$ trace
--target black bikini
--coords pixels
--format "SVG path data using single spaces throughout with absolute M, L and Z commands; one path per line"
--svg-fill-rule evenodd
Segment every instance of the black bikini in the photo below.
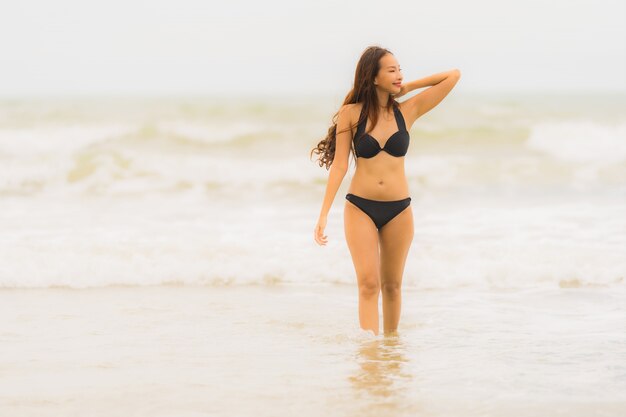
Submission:
M 409 134 L 406 128 L 404 120 L 401 112 L 398 108 L 394 107 L 394 114 L 399 130 L 390 136 L 382 149 L 380 143 L 370 135 L 366 134 L 361 137 L 361 133 L 364 132 L 367 120 L 359 124 L 355 137 L 355 151 L 357 158 L 361 157 L 369 159 L 375 156 L 381 151 L 385 151 L 391 155 L 397 157 L 401 157 L 406 155 L 409 145 Z
M 360 135 L 364 132 L 367 122 L 367 118 L 358 125 L 355 137 L 355 150 L 356 156 L 369 159 L 384 151 L 395 157 L 402 157 L 406 155 L 408 149 L 410 137 L 405 124 L 401 111 L 394 106 L 394 114 L 399 130 L 390 136 L 382 148 L 377 140 L 368 134 Z M 355 205 L 370 217 L 379 230 L 406 208 L 410 205 L 411 197 L 399 200 L 388 201 L 374 200 L 368 199 L 349 193 L 344 197 Z M 364 107 L 361 112 L 362 117 Z

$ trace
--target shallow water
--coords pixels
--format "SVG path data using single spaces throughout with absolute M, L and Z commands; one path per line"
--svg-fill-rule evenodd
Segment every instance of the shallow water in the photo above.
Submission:
M 593 288 L 491 291 L 462 289 L 403 292 L 403 311 L 397 335 L 378 335 L 358 329 L 356 288 L 343 285 L 315 285 L 242 286 L 230 287 L 115 287 L 92 289 L 0 290 L 0 310 L 4 319 L 0 327 L 0 414 L 15 416 L 99 415 L 172 416 L 225 415 L 250 416 L 332 415 L 351 416 L 503 416 L 622 416 L 626 408 L 626 323 L 625 292 L 620 289 Z

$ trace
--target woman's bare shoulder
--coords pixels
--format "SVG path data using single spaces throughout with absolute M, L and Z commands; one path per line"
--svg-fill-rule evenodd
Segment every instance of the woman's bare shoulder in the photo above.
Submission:
M 348 115 L 349 115 L 350 122 L 351 124 L 355 123 L 358 119 L 363 105 L 362 103 L 348 103 L 350 104 L 345 104 L 343 105 L 341 110 L 345 110 Z

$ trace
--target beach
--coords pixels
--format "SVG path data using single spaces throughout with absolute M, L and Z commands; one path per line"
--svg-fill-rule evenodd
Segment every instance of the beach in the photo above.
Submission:
M 623 95 L 464 95 L 446 99 L 446 105 L 414 123 L 405 165 L 416 229 L 402 280 L 402 312 L 397 334 L 383 335 L 377 335 L 359 329 L 357 280 L 343 232 L 344 197 L 355 169 L 352 164 L 327 217 L 328 246 L 315 245 L 313 233 L 329 173 L 309 159 L 309 151 L 326 131 L 340 100 L 336 97 L 260 98 L 22 99 L 0 101 L 0 359 L 0 416 L 321 416 L 581 416 L 622 416 L 626 414 L 626 126 Z
M 137 416 L 382 416 L 505 416 L 620 416 L 626 409 L 626 333 L 622 331 L 626 314 L 623 288 L 566 288 L 549 291 L 415 290 L 403 291 L 403 311 L 398 334 L 384 335 L 358 330 L 356 288 L 348 285 L 243 285 L 237 286 L 193 287 L 185 286 L 113 287 L 93 289 L 16 289 L 0 291 L 0 309 L 4 318 L 0 327 L 0 414 L 14 416 L 130 415 Z
M 626 417 L 626 48 L 626 2 L 427 2 L 405 1 L 374 5 L 361 2 L 143 1 L 63 2 L 3 2 L 1 19 L 0 136 L 0 417 Z M 360 300 L 359 284 L 400 289 L 400 309 L 378 302 L 378 330 Z M 375 226 L 396 207 L 403 210 L 385 224 L 384 248 L 357 228 Z M 381 202 L 351 208 L 347 194 Z

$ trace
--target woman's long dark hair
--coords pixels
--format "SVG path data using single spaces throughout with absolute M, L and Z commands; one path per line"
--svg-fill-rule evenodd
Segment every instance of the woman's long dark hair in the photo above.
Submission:
M 379 104 L 374 80 L 380 69 L 380 59 L 391 51 L 378 46 L 369 46 L 362 54 L 358 62 L 355 73 L 354 86 L 347 95 L 342 105 L 363 102 L 363 110 L 359 119 L 356 125 L 350 126 L 349 130 L 358 125 L 369 117 L 372 121 L 372 125 L 370 131 L 375 127 L 378 120 L 378 110 Z M 335 154 L 336 134 L 342 132 L 337 132 L 337 127 L 338 111 L 332 118 L 333 125 L 328 129 L 326 137 L 318 143 L 316 147 L 311 150 L 310 157 L 315 153 L 319 154 L 318 161 L 320 167 L 325 165 L 328 170 L 332 164 Z M 388 109 L 392 107 L 398 107 L 398 102 L 390 96 L 389 102 L 385 104 Z M 351 145 L 351 152 L 355 159 L 354 142 Z M 355 137 L 353 142 L 359 139 Z

